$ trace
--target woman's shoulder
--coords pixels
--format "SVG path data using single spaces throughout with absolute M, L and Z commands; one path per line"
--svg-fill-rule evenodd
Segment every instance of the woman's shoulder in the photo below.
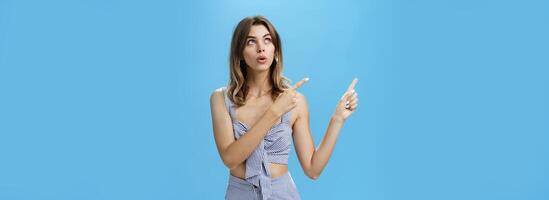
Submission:
M 303 94 L 297 91 L 296 90 L 296 95 L 299 101 L 300 100 L 305 100 L 306 98 L 307 97 Z
M 220 101 L 218 100 L 223 100 L 224 96 L 225 88 L 227 87 L 221 87 L 216 89 L 211 93 L 210 98 L 210 100 L 213 102 Z
M 307 106 L 308 108 L 306 97 L 305 95 L 299 92 L 296 92 L 297 101 L 296 110 L 300 113 L 307 112 Z

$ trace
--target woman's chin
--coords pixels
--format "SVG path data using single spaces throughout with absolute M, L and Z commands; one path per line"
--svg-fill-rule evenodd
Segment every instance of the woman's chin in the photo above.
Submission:
M 270 66 L 271 65 L 265 64 L 258 64 L 256 65 L 251 67 L 252 69 L 252 70 L 260 72 L 269 70 Z

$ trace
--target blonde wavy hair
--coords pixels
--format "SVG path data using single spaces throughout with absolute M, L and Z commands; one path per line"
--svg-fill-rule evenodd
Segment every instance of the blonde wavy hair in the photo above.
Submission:
M 246 39 L 252 26 L 257 25 L 264 25 L 270 33 L 275 49 L 274 59 L 269 70 L 269 80 L 273 87 L 271 94 L 273 101 L 285 90 L 289 88 L 289 80 L 282 75 L 283 67 L 283 61 L 281 41 L 277 32 L 273 25 L 263 16 L 251 16 L 243 19 L 239 22 L 234 31 L 232 38 L 229 58 L 230 70 L 230 80 L 227 88 L 228 97 L 235 105 L 240 106 L 244 105 L 248 92 L 247 81 L 247 65 L 244 60 L 243 52 L 245 47 Z

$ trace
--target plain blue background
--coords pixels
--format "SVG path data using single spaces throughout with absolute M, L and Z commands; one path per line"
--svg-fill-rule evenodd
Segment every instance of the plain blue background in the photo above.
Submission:
M 48 1 L 0 0 L 0 199 L 223 199 L 229 174 L 217 154 L 213 139 L 208 98 L 213 90 L 228 82 L 228 52 L 233 27 L 245 16 L 263 14 L 271 20 L 281 35 L 285 60 L 285 75 L 295 81 L 307 76 L 312 80 L 299 90 L 308 97 L 311 115 L 311 125 L 316 145 L 320 141 L 337 100 L 354 77 L 359 77 L 360 108 L 345 124 L 330 162 L 318 180 L 312 182 L 303 173 L 292 149 L 289 168 L 303 199 L 373 199 L 377 200 L 432 199 L 549 199 L 549 2 L 540 0 L 512 1 L 443 1 L 425 0 L 359 1 L 159 1 L 100 0 L 92 1 L 54 0 Z

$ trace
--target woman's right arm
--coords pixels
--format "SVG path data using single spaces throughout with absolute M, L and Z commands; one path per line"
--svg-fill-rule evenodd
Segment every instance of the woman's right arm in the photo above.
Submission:
M 247 133 L 243 135 L 237 140 L 235 140 L 232 123 L 227 109 L 225 105 L 223 91 L 221 90 L 217 90 L 211 95 L 210 102 L 214 136 L 217 148 L 223 162 L 229 169 L 233 169 L 248 158 L 267 133 L 270 128 L 275 124 L 280 116 L 271 109 L 268 109 L 263 115 L 250 129 Z
M 292 109 L 297 105 L 296 90 L 309 79 L 305 78 L 297 83 L 296 85 L 280 94 L 275 101 L 256 123 L 243 135 L 237 140 L 234 137 L 233 129 L 231 119 L 225 104 L 223 91 L 220 89 L 216 90 L 211 96 L 210 101 L 212 121 L 213 125 L 214 136 L 217 148 L 223 162 L 229 169 L 233 169 L 241 163 L 245 161 L 261 142 L 270 129 L 278 120 L 282 115 Z

